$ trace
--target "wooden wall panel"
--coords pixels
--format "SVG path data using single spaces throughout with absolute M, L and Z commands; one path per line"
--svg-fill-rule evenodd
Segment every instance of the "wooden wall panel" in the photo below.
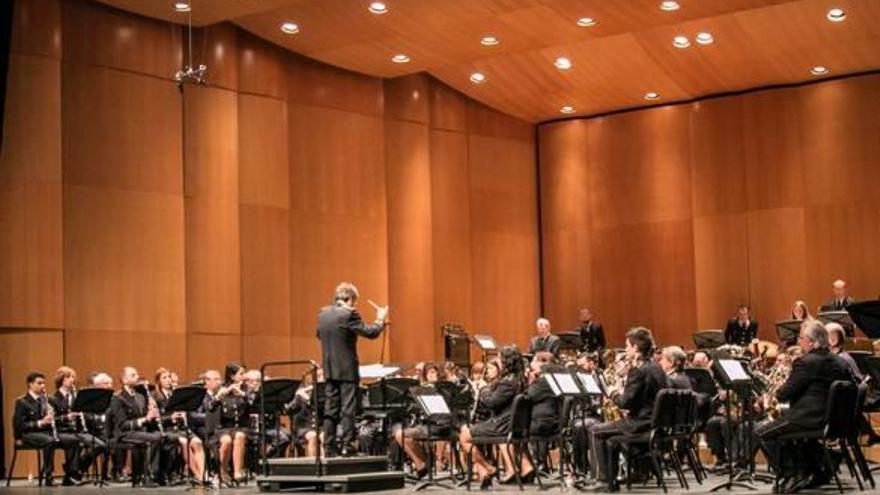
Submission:
M 61 0 L 32 0 L 15 3 L 12 23 L 11 52 L 46 56 L 57 59 L 61 59 L 62 37 Z M 9 77 L 8 81 L 13 81 L 13 77 Z
M 208 68 L 207 77 L 207 84 L 215 88 L 220 88 L 237 91 L 239 87 L 240 58 L 238 54 L 238 29 L 230 24 L 224 23 L 208 26 L 193 30 L 193 65 L 205 64 Z M 183 64 L 189 64 L 188 57 L 185 57 Z M 187 38 L 182 41 L 186 44 Z
M 723 328 L 726 320 L 732 317 L 739 305 L 748 303 L 750 298 L 748 218 L 746 214 L 731 214 L 699 217 L 693 219 L 694 239 L 694 272 L 696 296 L 696 323 L 698 329 L 712 329 Z
M 218 334 L 196 334 L 190 333 L 185 336 L 187 351 L 186 367 L 188 380 L 195 380 L 205 371 L 209 369 L 216 369 L 223 377 L 225 365 L 231 361 L 242 362 L 242 337 L 238 335 Z
M 310 105 L 347 111 L 380 118 L 383 111 L 383 83 L 381 79 L 365 76 L 323 64 L 295 55 L 290 55 L 287 67 L 289 95 L 289 101 Z
M 471 204 L 472 286 L 474 321 L 472 327 L 473 333 L 492 333 L 500 344 L 515 343 L 522 349 L 526 346 L 540 311 L 538 284 L 537 180 L 533 141 L 486 136 L 470 132 L 469 137 L 469 167 L 471 187 Z M 473 125 L 470 119 L 468 129 L 504 129 L 517 128 L 500 117 L 501 124 L 493 124 L 482 111 L 477 113 L 480 123 Z
M 61 207 L 61 74 L 59 61 L 49 58 L 11 53 L 10 58 L 4 126 L 4 139 L 0 164 L 0 326 L 61 328 L 63 324 L 62 216 Z
M 64 335 L 60 329 L 37 331 L 25 328 L 5 328 L 0 331 L 0 363 L 3 369 L 3 387 L 4 395 L 3 406 L 5 451 L 10 462 L 13 449 L 13 438 L 12 422 L 15 399 L 27 392 L 25 376 L 31 371 L 40 371 L 47 375 L 48 391 L 52 392 L 51 377 L 55 370 L 64 363 L 63 355 Z M 33 474 L 35 480 L 37 475 L 37 458 L 32 452 L 22 452 L 18 458 L 14 477 L 27 477 L 29 473 Z M 10 463 L 5 463 L 7 469 Z
M 746 196 L 746 158 L 743 145 L 744 126 L 743 103 L 740 97 L 729 97 L 696 102 L 691 105 L 691 138 L 693 145 L 692 173 L 693 215 L 697 217 L 746 212 L 749 204 L 744 200 Z
M 226 90 L 188 86 L 184 88 L 185 164 L 186 260 L 186 309 L 187 329 L 188 333 L 210 333 L 240 334 L 241 325 L 241 299 L 239 221 L 239 196 L 237 94 Z
M 578 310 L 582 307 L 590 307 L 592 298 L 591 246 L 590 240 L 591 210 L 588 206 L 591 199 L 589 158 L 587 145 L 589 121 L 573 120 L 540 127 L 539 139 L 542 144 L 540 151 L 540 191 L 542 203 L 542 237 L 544 314 L 559 331 L 577 326 Z
M 438 81 L 432 79 L 430 95 L 430 125 L 432 129 L 442 129 L 451 131 L 466 132 L 468 119 L 468 99 L 459 93 Z
M 414 75 L 385 80 L 383 85 L 384 101 L 384 117 L 389 120 L 399 120 L 425 124 L 429 124 L 430 110 L 431 81 L 428 75 L 422 74 Z
M 244 93 L 267 96 L 284 100 L 288 99 L 288 81 L 287 66 L 290 59 L 290 54 L 281 48 L 253 35 L 239 30 L 237 39 L 239 64 L 238 75 L 239 92 Z
M 132 331 L 124 329 L 90 330 L 65 329 L 64 349 L 65 362 L 80 372 L 80 380 L 84 380 L 86 373 L 95 370 L 105 371 L 113 377 L 115 386 L 119 388 L 121 371 L 124 366 L 135 366 L 142 375 L 152 380 L 155 370 L 160 366 L 178 371 L 182 380 L 188 380 L 190 376 L 187 369 L 187 336 L 183 333 L 167 333 L 150 329 L 142 331 Z

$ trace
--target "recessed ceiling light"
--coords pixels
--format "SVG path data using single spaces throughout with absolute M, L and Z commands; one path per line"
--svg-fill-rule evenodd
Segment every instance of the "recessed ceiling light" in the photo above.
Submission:
M 564 114 L 571 114 L 575 112 L 575 108 L 574 107 L 569 105 L 564 105 L 566 106 L 561 107 L 560 112 Z
M 410 59 L 407 55 L 403 54 L 395 54 L 391 59 L 393 62 L 398 63 L 406 63 L 410 61 Z
M 660 3 L 660 9 L 664 11 L 676 11 L 681 7 L 677 1 L 667 0 Z
M 572 64 L 571 60 L 565 57 L 558 57 L 554 62 L 554 66 L 561 70 L 568 70 L 572 68 Z
M 698 44 L 704 45 L 708 45 L 714 42 L 714 38 L 712 34 L 708 32 L 701 32 L 696 35 L 695 40 Z
M 487 81 L 486 77 L 483 73 L 479 72 L 475 72 L 470 75 L 470 81 L 474 83 L 475 84 L 481 84 Z
M 660 94 L 655 92 L 649 92 L 644 95 L 644 99 L 649 101 L 653 101 L 661 99 L 660 98 Z
M 292 22 L 285 22 L 280 26 L 281 31 L 287 34 L 295 34 L 299 32 L 299 28 L 297 24 Z
M 185 2 L 181 1 L 180 2 L 176 2 L 174 3 L 174 7 L 175 11 L 180 12 L 187 12 L 191 11 L 191 6 L 189 2 Z
M 597 23 L 596 19 L 589 17 L 583 17 L 577 20 L 577 25 L 583 27 L 588 27 L 596 25 Z
M 688 38 L 682 35 L 679 35 L 674 37 L 673 41 L 673 45 L 678 48 L 686 48 L 690 46 L 690 42 Z
M 493 35 L 486 35 L 481 38 L 481 45 L 486 46 L 494 46 L 499 45 L 500 41 L 498 37 Z
M 835 22 L 840 22 L 844 20 L 846 16 L 846 14 L 844 10 L 840 8 L 833 8 L 828 11 L 826 18 L 830 21 Z
M 816 66 L 812 68 L 811 68 L 810 72 L 814 75 L 823 75 L 827 74 L 829 71 L 828 67 L 822 66 Z
M 371 13 L 379 15 L 387 13 L 388 10 L 386 5 L 381 2 L 372 2 L 368 9 Z

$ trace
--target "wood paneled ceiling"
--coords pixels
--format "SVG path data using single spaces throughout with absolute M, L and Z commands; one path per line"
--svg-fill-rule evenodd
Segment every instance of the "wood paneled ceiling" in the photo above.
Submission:
M 650 91 L 661 94 L 657 103 L 683 100 L 710 94 L 880 69 L 880 0 L 678 0 L 679 10 L 663 11 L 658 0 L 384 0 L 389 12 L 379 15 L 369 13 L 370 0 L 191 0 L 193 23 L 200 26 L 228 20 L 257 35 L 290 50 L 333 65 L 374 76 L 391 77 L 425 71 L 466 94 L 497 109 L 534 123 L 559 117 L 562 106 L 574 106 L 575 115 L 593 114 L 649 104 L 643 97 Z M 176 22 L 186 22 L 186 15 L 173 11 L 173 0 L 98 0 L 129 11 Z M 831 8 L 842 8 L 847 15 L 842 22 L 831 22 L 825 17 Z M 284 35 L 278 27 L 287 20 L 300 26 L 296 35 Z M 694 42 L 697 32 L 711 32 L 715 42 L 705 46 Z M 554 67 L 555 58 L 568 57 L 574 66 L 565 72 Z M 674 36 L 687 35 L 692 45 L 684 50 L 673 46 Z M 487 35 L 497 36 L 501 43 L 492 47 L 481 46 L 480 39 Z M 598 21 L 592 27 L 579 27 L 575 21 L 588 16 Z M 411 61 L 402 65 L 391 62 L 392 55 L 405 53 Z M 485 75 L 486 81 L 478 86 L 469 80 L 476 70 Z M 813 66 L 826 66 L 830 72 L 822 77 L 810 73 Z

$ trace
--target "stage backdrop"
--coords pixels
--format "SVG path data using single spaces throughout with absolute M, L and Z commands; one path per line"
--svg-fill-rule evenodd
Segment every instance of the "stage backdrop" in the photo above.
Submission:
M 543 124 L 539 129 L 544 304 L 547 315 L 563 327 L 575 325 L 579 306 L 591 306 L 617 345 L 628 327 L 639 324 L 652 328 L 661 342 L 691 345 L 690 334 L 697 329 L 721 328 L 740 304 L 750 304 L 760 325 L 759 337 L 776 342 L 774 321 L 786 318 L 795 299 L 804 299 L 812 311 L 831 298 L 831 283 L 838 278 L 846 280 L 855 299 L 876 299 L 880 293 L 880 116 L 880 75 L 874 74 L 796 87 L 767 90 L 639 111 Z
M 391 304 L 393 323 L 384 351 L 385 360 L 409 362 L 443 357 L 439 326 L 446 321 L 496 335 L 503 342 L 525 343 L 539 309 L 537 174 L 533 126 L 481 106 L 424 75 L 386 81 L 337 69 L 291 54 L 226 23 L 195 31 L 196 62 L 209 66 L 208 86 L 179 88 L 172 77 L 181 64 L 185 39 L 181 28 L 86 1 L 30 0 L 16 2 L 0 175 L 0 361 L 3 367 L 5 418 L 11 418 L 12 400 L 24 391 L 24 375 L 33 368 L 51 374 L 63 362 L 77 369 L 82 380 L 91 370 L 105 370 L 117 377 L 122 366 L 130 363 L 149 377 L 159 365 L 174 368 L 188 381 L 208 367 L 219 368 L 232 358 L 256 367 L 268 359 L 319 358 L 314 326 L 318 309 L 330 301 L 335 284 L 346 279 L 358 285 L 364 298 Z M 362 361 L 379 360 L 382 340 L 361 344 Z M 16 474 L 35 472 L 33 456 L 26 456 Z M 362 311 L 369 320 L 376 314 L 365 302 Z M 7 422 L 7 445 L 13 439 Z

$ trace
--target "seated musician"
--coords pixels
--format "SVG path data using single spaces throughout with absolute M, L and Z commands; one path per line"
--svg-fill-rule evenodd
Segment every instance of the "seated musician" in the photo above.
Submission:
M 163 436 L 156 427 L 160 417 L 158 409 L 150 406 L 146 397 L 135 390 L 140 380 L 138 372 L 135 368 L 128 366 L 123 369 L 121 377 L 122 388 L 111 400 L 111 413 L 113 424 L 113 436 L 117 443 L 145 446 L 148 457 L 144 460 L 139 449 L 132 452 L 133 476 L 140 470 L 141 483 L 149 485 L 155 482 L 163 485 L 165 473 L 161 469 L 163 445 Z
M 589 469 L 589 429 L 601 422 L 602 418 L 598 408 L 591 404 L 576 403 L 576 411 L 572 413 L 572 426 L 574 434 L 574 440 L 573 449 L 576 469 L 582 473 Z M 576 357 L 576 372 L 585 373 L 593 376 L 599 382 L 598 374 L 602 371 L 599 368 L 599 357 L 597 353 L 583 352 Z
M 56 415 L 46 393 L 45 376 L 39 372 L 31 372 L 26 377 L 27 393 L 15 400 L 13 419 L 13 430 L 14 438 L 21 441 L 25 446 L 31 447 L 42 448 L 43 465 L 41 475 L 46 486 L 53 486 L 54 454 L 55 448 L 72 449 L 78 448 L 79 441 L 75 435 L 59 431 L 56 427 Z M 63 481 L 64 485 L 72 485 L 79 481 L 78 467 L 69 458 L 65 466 L 65 476 Z
M 838 356 L 830 352 L 827 331 L 820 321 L 807 320 L 802 323 L 797 343 L 804 350 L 804 355 L 794 361 L 789 379 L 777 390 L 776 397 L 779 402 L 791 404 L 789 408 L 778 419 L 765 422 L 755 428 L 754 435 L 761 443 L 754 442 L 755 447 L 760 444 L 776 474 L 784 478 L 780 486 L 787 492 L 820 485 L 830 480 L 831 473 L 823 470 L 822 457 L 817 448 L 799 448 L 789 455 L 782 455 L 777 439 L 783 435 L 800 432 L 817 430 L 823 428 L 828 396 L 832 382 L 839 380 L 851 381 L 851 375 L 845 362 Z
M 471 423 L 476 423 L 488 420 L 492 415 L 492 411 L 481 398 L 485 394 L 489 394 L 493 388 L 493 385 L 497 382 L 501 375 L 501 366 L 498 360 L 493 359 L 485 363 L 484 370 L 480 379 L 475 382 L 474 390 L 475 398 L 474 411 Z M 476 364 L 483 364 L 481 362 Z
M 578 332 L 583 343 L 583 351 L 596 353 L 604 350 L 606 343 L 603 327 L 599 322 L 594 320 L 592 312 L 589 308 L 581 308 L 579 312 L 579 327 L 574 331 Z
M 542 362 L 536 355 L 532 363 L 532 368 L 537 370 L 537 374 L 528 386 L 526 393 L 532 402 L 532 411 L 529 434 L 535 437 L 548 437 L 559 434 L 560 420 L 559 416 L 561 403 L 560 399 L 553 391 L 544 375 L 552 373 L 566 373 L 564 366 L 554 363 L 551 356 L 547 362 Z M 521 464 L 521 476 L 523 482 L 530 482 L 534 479 L 536 472 L 528 457 L 523 454 Z M 548 446 L 545 442 L 538 442 L 536 452 L 536 463 L 544 459 Z M 512 482 L 515 477 L 511 474 L 505 479 L 500 482 Z
M 423 422 L 419 424 L 405 428 L 397 428 L 394 433 L 394 438 L 411 460 L 413 464 L 415 478 L 420 479 L 424 478 L 428 473 L 427 456 L 419 442 L 427 438 L 429 434 L 429 429 L 427 424 Z M 433 363 L 427 363 L 422 367 L 421 386 L 426 387 L 434 387 L 441 379 L 441 368 Z M 430 426 L 430 432 L 432 436 L 448 436 L 451 428 L 451 418 L 432 422 Z M 437 456 L 436 453 L 442 453 L 447 445 L 443 442 L 435 442 L 435 460 L 439 461 L 443 456 Z
M 235 484 L 239 484 L 245 481 L 244 469 L 245 453 L 247 446 L 247 439 L 249 415 L 249 407 L 243 385 L 245 369 L 242 365 L 236 362 L 230 362 L 226 366 L 224 378 L 224 386 L 219 389 L 215 398 L 219 412 L 219 424 L 209 441 L 213 444 L 219 446 L 220 467 L 221 471 L 232 461 L 232 472 L 231 481 Z M 224 478 L 230 480 L 228 473 Z
M 73 408 L 76 398 L 75 384 L 77 376 L 75 369 L 62 365 L 56 372 L 54 380 L 56 392 L 50 399 L 56 418 L 56 430 L 61 433 L 73 435 L 79 440 L 79 444 L 65 449 L 65 472 L 72 471 L 74 479 L 81 477 L 81 472 L 86 472 L 93 461 L 106 447 L 105 442 L 90 433 L 85 416 L 78 412 L 73 412 Z
M 314 387 L 312 373 L 307 373 L 304 377 L 302 384 L 298 389 L 293 400 L 287 406 L 287 411 L 291 418 L 291 425 L 294 436 L 294 446 L 304 450 L 306 456 L 312 457 L 316 456 L 318 452 L 319 440 L 316 429 L 315 416 L 312 404 L 312 396 Z M 318 366 L 316 375 L 319 383 L 323 381 L 323 369 Z
M 529 353 L 533 355 L 541 351 L 546 351 L 551 353 L 555 356 L 559 356 L 560 338 L 550 333 L 551 327 L 549 320 L 545 318 L 539 318 L 536 322 L 536 335 L 530 340 L 529 349 Z
M 834 322 L 830 322 L 825 324 L 826 331 L 828 332 L 829 346 L 831 353 L 836 354 L 846 362 L 848 368 L 852 374 L 854 381 L 861 382 L 863 378 L 863 375 L 851 354 L 844 349 L 846 336 L 844 327 L 838 323 Z
M 185 412 L 174 412 L 170 413 L 166 410 L 174 390 L 172 372 L 165 368 L 161 367 L 156 370 L 154 381 L 156 387 L 153 396 L 162 417 L 161 419 L 165 434 L 171 436 L 172 440 L 177 442 L 182 459 L 192 474 L 194 479 L 200 482 L 204 479 L 205 471 L 205 455 L 202 440 L 196 435 L 187 435 L 188 421 Z
M 684 372 L 684 368 L 687 356 L 683 349 L 678 346 L 667 346 L 662 349 L 660 360 L 660 366 L 666 374 L 669 384 L 672 388 L 684 390 L 692 390 L 692 385 L 690 380 Z
M 812 316 L 806 303 L 801 300 L 796 300 L 791 310 L 790 319 L 795 320 L 804 321 L 802 320 L 812 319 Z
M 655 399 L 660 390 L 667 387 L 667 377 L 661 368 L 650 359 L 654 344 L 650 330 L 643 327 L 635 327 L 626 333 L 626 355 L 628 372 L 623 390 L 618 387 L 610 391 L 610 399 L 616 406 L 628 411 L 627 419 L 594 426 L 591 430 L 590 449 L 591 447 L 593 469 L 600 483 L 595 489 L 614 491 L 620 490 L 617 479 L 619 454 L 619 444 L 608 441 L 618 435 L 642 433 L 649 428 Z
M 726 326 L 724 334 L 726 344 L 744 347 L 748 346 L 753 340 L 757 338 L 758 330 L 758 323 L 751 317 L 750 308 L 745 305 L 741 305 L 737 310 L 736 316 L 730 319 Z
M 509 432 L 514 397 L 523 390 L 523 359 L 521 353 L 513 346 L 506 346 L 501 348 L 499 355 L 501 360 L 501 377 L 480 394 L 479 400 L 481 405 L 492 414 L 488 419 L 475 424 L 462 426 L 460 430 L 460 444 L 463 452 L 468 452 L 473 444 L 473 438 L 504 436 Z M 482 489 L 488 489 L 491 485 L 493 477 L 496 473 L 496 469 L 492 466 L 478 449 L 473 449 L 473 464 L 480 481 Z
M 190 420 L 192 430 L 202 441 L 204 445 L 209 439 L 209 433 L 207 430 L 207 415 L 216 410 L 219 406 L 219 401 L 217 398 L 221 385 L 221 378 L 220 373 L 216 370 L 211 369 L 205 371 L 201 376 L 202 381 L 206 392 L 202 403 L 198 409 L 190 415 Z
M 278 415 L 267 413 L 263 423 L 263 427 L 267 448 L 266 456 L 271 458 L 285 455 L 290 444 L 290 432 L 280 424 Z M 251 421 L 250 441 L 258 445 L 260 440 L 258 432 L 260 411 L 260 397 L 259 393 L 261 377 L 261 372 L 257 369 L 250 369 L 245 373 L 244 383 Z

